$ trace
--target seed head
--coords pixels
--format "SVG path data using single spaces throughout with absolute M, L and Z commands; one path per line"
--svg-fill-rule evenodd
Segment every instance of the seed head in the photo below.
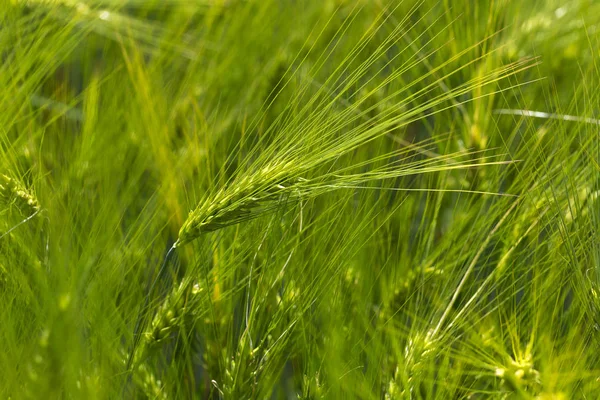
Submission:
M 34 195 L 15 179 L 0 173 L 0 204 L 3 204 L 16 207 L 23 215 L 31 215 L 38 211 L 40 207 L 38 202 Z

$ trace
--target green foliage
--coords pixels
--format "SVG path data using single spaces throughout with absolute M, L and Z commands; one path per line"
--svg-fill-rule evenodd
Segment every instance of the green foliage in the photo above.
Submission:
M 0 8 L 0 256 L 0 398 L 133 399 L 550 399 L 595 398 L 600 391 L 600 158 L 598 105 L 600 101 L 600 3 L 587 0 L 411 0 L 397 1 L 165 0 L 6 0 Z

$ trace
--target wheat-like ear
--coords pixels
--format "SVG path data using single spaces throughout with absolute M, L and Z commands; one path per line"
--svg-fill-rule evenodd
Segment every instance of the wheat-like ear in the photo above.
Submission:
M 273 209 L 284 195 L 292 195 L 295 187 L 303 181 L 300 177 L 293 177 L 298 174 L 297 168 L 293 163 L 285 162 L 274 162 L 269 164 L 252 174 L 247 174 L 233 181 L 230 185 L 220 189 L 213 195 L 206 198 L 197 208 L 190 212 L 189 216 L 182 226 L 176 246 L 185 244 L 197 238 L 203 233 L 214 231 L 219 229 L 255 218 L 267 210 Z
M 0 205 L 17 208 L 22 215 L 27 216 L 33 215 L 40 210 L 39 203 L 32 191 L 28 189 L 19 181 L 4 174 L 0 173 Z
M 141 388 L 141 389 L 148 399 L 168 399 L 165 389 L 165 383 L 158 379 L 156 377 L 150 368 L 146 364 L 142 363 L 136 367 L 134 376 L 134 380 L 137 386 Z
M 362 172 L 348 176 L 349 170 L 387 159 L 406 159 L 407 149 L 388 154 L 376 155 L 370 160 L 342 169 L 335 167 L 335 161 L 377 138 L 413 122 L 456 106 L 456 98 L 471 92 L 475 88 L 492 84 L 534 65 L 530 60 L 523 60 L 494 70 L 413 107 L 412 102 L 418 101 L 437 87 L 435 82 L 412 94 L 405 93 L 413 83 L 389 96 L 386 101 L 396 100 L 399 104 L 372 118 L 365 118 L 365 112 L 355 110 L 369 95 L 359 100 L 356 105 L 337 112 L 331 105 L 336 100 L 319 105 L 323 108 L 312 115 L 308 106 L 303 109 L 307 119 L 292 121 L 279 132 L 273 132 L 275 148 L 270 147 L 257 156 L 256 162 L 248 167 L 248 171 L 232 179 L 228 185 L 209 195 L 191 212 L 179 231 L 179 237 L 175 247 L 188 243 L 203 234 L 258 217 L 267 211 L 275 209 L 282 200 L 309 198 L 325 192 L 370 181 L 444 170 L 486 166 L 487 159 L 477 165 L 465 161 L 459 162 L 455 160 L 456 156 L 442 156 L 419 162 L 408 162 L 404 160 L 375 171 Z M 317 174 L 325 167 L 329 170 L 326 174 Z
M 34 251 L 25 243 L 19 240 L 15 240 L 8 236 L 12 231 L 36 216 L 40 209 L 39 204 L 32 191 L 27 189 L 24 184 L 15 179 L 0 173 L 0 215 L 4 214 L 7 209 L 9 214 L 16 212 L 10 220 L 13 221 L 6 231 L 0 232 L 0 239 L 8 240 L 7 246 L 14 252 L 12 256 L 17 255 L 21 262 L 33 267 L 40 268 L 41 264 Z M 4 265 L 4 254 L 0 259 L 0 281 L 6 280 L 10 269 Z M 13 224 L 18 219 L 20 222 Z M 9 261 L 10 257 L 5 260 Z
M 151 350 L 157 348 L 162 342 L 166 341 L 173 332 L 184 323 L 186 319 L 196 312 L 202 290 L 200 286 L 189 279 L 184 279 L 181 283 L 170 292 L 165 298 L 154 314 L 148 328 L 141 334 L 139 346 L 134 348 L 131 357 L 134 367 L 143 361 Z
M 190 242 L 205 233 L 217 230 L 256 218 L 275 209 L 284 202 L 291 203 L 301 200 L 307 200 L 328 192 L 341 189 L 368 189 L 365 185 L 370 182 L 393 179 L 405 176 L 457 169 L 464 169 L 492 165 L 507 164 L 511 161 L 497 161 L 484 157 L 468 160 L 463 159 L 474 154 L 459 153 L 418 161 L 399 161 L 365 172 L 353 173 L 349 171 L 369 163 L 362 163 L 351 168 L 334 169 L 326 173 L 316 174 L 310 169 L 316 167 L 299 162 L 298 164 L 291 162 L 272 163 L 253 174 L 245 175 L 205 199 L 196 209 L 192 210 L 179 232 L 179 238 L 173 247 L 178 247 Z M 408 152 L 404 149 L 378 157 L 377 159 L 399 157 Z M 300 175 L 305 173 L 317 175 L 308 179 Z M 416 190 L 398 188 L 390 190 Z

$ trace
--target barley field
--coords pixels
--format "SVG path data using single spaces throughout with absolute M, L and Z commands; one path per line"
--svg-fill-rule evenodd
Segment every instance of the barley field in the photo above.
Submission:
M 600 399 L 600 2 L 591 0 L 4 0 L 0 1 L 0 399 L 496 399 L 553 400 Z

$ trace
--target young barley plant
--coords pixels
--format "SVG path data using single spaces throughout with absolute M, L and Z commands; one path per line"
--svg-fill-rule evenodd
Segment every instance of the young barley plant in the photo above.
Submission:
M 0 285 L 0 398 L 174 399 L 591 399 L 600 391 L 599 323 L 600 299 L 599 200 L 600 150 L 598 139 L 600 3 L 584 0 L 402 0 L 334 0 L 312 1 L 246 0 L 88 0 L 7 0 L 0 6 Z

